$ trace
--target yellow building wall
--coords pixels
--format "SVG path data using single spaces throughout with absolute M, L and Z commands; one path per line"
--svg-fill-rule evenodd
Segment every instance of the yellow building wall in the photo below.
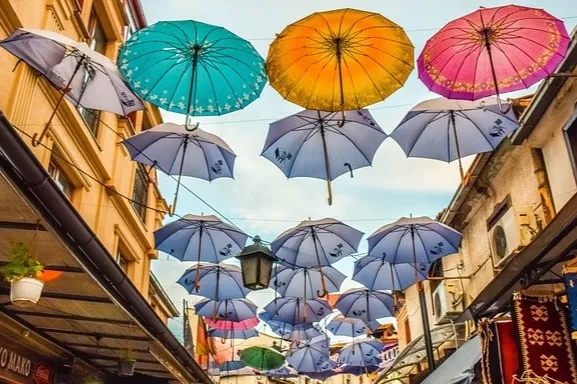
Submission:
M 117 195 L 132 197 L 137 164 L 131 161 L 127 152 L 120 143 L 125 138 L 141 131 L 144 112 L 152 125 L 162 122 L 157 108 L 148 104 L 146 112 L 140 111 L 136 114 L 134 127 L 125 119 L 110 113 L 102 112 L 100 125 L 96 136 L 92 135 L 80 115 L 70 103 L 66 102 L 61 105 L 53 121 L 51 130 L 40 147 L 30 147 L 43 165 L 48 168 L 51 158 L 56 160 L 76 187 L 70 200 L 112 255 L 116 256 L 120 248 L 129 261 L 127 274 L 144 296 L 148 296 L 150 261 L 158 256 L 154 248 L 153 231 L 160 226 L 163 215 L 148 209 L 144 222 L 136 212 L 130 201 Z M 75 0 L 0 0 L 0 40 L 9 35 L 18 27 L 45 29 L 58 32 L 79 41 L 83 38 L 81 25 L 75 17 L 76 12 L 84 24 L 88 23 L 91 11 L 97 15 L 108 40 L 106 53 L 113 61 L 122 42 L 125 23 L 120 2 L 115 0 L 96 0 L 93 8 L 91 0 L 85 0 L 82 9 L 78 9 Z M 14 125 L 29 135 L 40 132 L 48 120 L 60 94 L 24 63 L 17 64 L 17 59 L 6 51 L 0 48 L 0 108 Z M 163 210 L 167 209 L 155 183 L 149 183 L 147 205 Z M 63 159 L 52 155 L 51 150 L 57 150 Z M 25 141 L 30 144 L 29 138 L 22 134 Z M 152 170 L 150 178 L 155 179 L 156 175 Z

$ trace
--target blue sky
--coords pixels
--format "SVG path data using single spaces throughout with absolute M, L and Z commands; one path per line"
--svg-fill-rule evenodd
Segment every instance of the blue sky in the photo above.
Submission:
M 268 85 L 261 98 L 243 110 L 219 117 L 199 119 L 201 128 L 220 136 L 231 146 L 238 156 L 235 168 L 235 179 L 219 179 L 211 183 L 188 178 L 183 183 L 210 203 L 248 234 L 260 236 L 269 241 L 284 230 L 309 217 L 314 219 L 332 217 L 344 221 L 369 235 L 379 227 L 408 214 L 434 216 L 448 204 L 459 182 L 457 163 L 448 164 L 431 160 L 408 159 L 392 139 L 387 139 L 377 152 L 373 166 L 355 171 L 354 178 L 344 175 L 333 182 L 334 204 L 329 207 L 326 202 L 326 185 L 321 179 L 287 179 L 273 164 L 260 156 L 269 123 L 302 109 L 284 100 Z M 142 0 L 148 24 L 163 20 L 192 19 L 225 27 L 251 42 L 264 58 L 271 41 L 286 25 L 317 11 L 350 7 L 380 13 L 405 28 L 415 47 L 417 56 L 426 41 L 436 30 L 451 20 L 475 10 L 480 4 L 487 7 L 510 4 L 506 1 L 412 0 L 399 1 L 385 0 L 293 0 L 289 1 L 267 0 Z M 385 132 L 390 133 L 413 104 L 436 96 L 419 81 L 415 69 L 404 87 L 383 102 L 368 108 Z M 183 298 L 188 297 L 184 289 L 174 283 L 189 265 L 167 260 L 166 254 L 153 263 L 153 269 L 180 309 Z M 577 14 L 573 0 L 516 1 L 520 5 L 543 8 L 559 18 L 564 18 L 569 32 L 576 26 Z M 177 213 L 211 214 L 215 213 L 187 191 L 181 191 Z M 161 188 L 167 201 L 171 201 L 176 183 L 161 176 Z M 165 121 L 182 124 L 185 117 L 172 113 L 163 113 Z M 261 304 L 273 296 L 270 292 L 264 291 L 251 297 Z M 352 260 L 343 260 L 337 266 L 350 276 L 352 269 Z M 363 239 L 360 251 L 366 251 L 366 243 Z M 523 91 L 510 96 L 523 95 L 531 91 Z M 471 157 L 464 162 L 470 165 Z M 344 288 L 352 286 L 348 281 Z

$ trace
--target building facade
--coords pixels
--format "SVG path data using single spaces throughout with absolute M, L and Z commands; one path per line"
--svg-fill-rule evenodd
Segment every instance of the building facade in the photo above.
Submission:
M 576 35 L 574 31 L 572 44 L 565 60 L 554 75 L 544 81 L 534 95 L 514 100 L 513 105 L 519 117 L 520 127 L 493 152 L 477 155 L 464 181 L 457 191 L 448 207 L 440 213 L 437 219 L 461 232 L 463 237 L 459 253 L 445 257 L 431 267 L 429 280 L 424 282 L 436 360 L 441 361 L 463 343 L 476 328 L 473 322 L 461 322 L 506 312 L 505 303 L 511 298 L 511 289 L 536 289 L 528 281 L 537 281 L 531 275 L 536 271 L 541 275 L 547 273 L 539 263 L 529 258 L 529 252 L 534 252 L 533 258 L 540 257 L 533 249 L 539 247 L 543 252 L 554 245 L 552 230 L 555 236 L 571 230 L 571 222 L 564 217 L 572 214 L 577 190 L 577 68 Z M 397 318 L 400 349 L 417 349 L 423 334 L 418 293 L 414 286 L 403 292 Z M 407 366 L 380 376 L 376 382 L 383 382 L 395 377 L 404 378 L 400 382 L 417 382 L 427 364 L 422 348 L 419 358 L 409 358 L 410 351 L 396 362 L 399 367 L 405 362 Z M 556 279 L 547 278 L 536 283 L 537 289 L 556 291 L 560 287 L 558 264 Z M 574 264 L 572 253 L 566 252 L 556 257 L 566 265 Z M 506 280 L 515 273 L 522 277 L 518 281 Z M 533 265 L 526 273 L 521 269 Z
M 208 377 L 168 330 L 166 325 L 169 318 L 177 316 L 178 312 L 150 270 L 151 261 L 157 258 L 153 232 L 161 226 L 167 206 L 158 189 L 155 171 L 134 163 L 121 143 L 124 139 L 161 123 L 162 119 L 158 109 L 151 105 L 126 117 L 76 106 L 67 101 L 57 106 L 60 93 L 35 71 L 5 50 L 0 48 L 0 124 L 6 136 L 0 144 L 3 201 L 0 214 L 0 262 L 5 263 L 11 241 L 38 241 L 37 259 L 60 273 L 59 279 L 46 285 L 40 303 L 28 312 L 6 304 L 0 312 L 0 332 L 7 338 L 0 341 L 4 346 L 15 345 L 14 352 L 31 361 L 31 370 L 25 375 L 0 368 L 0 382 L 5 379 L 25 383 L 71 383 L 94 377 L 95 382 L 115 382 L 116 363 L 127 349 L 133 350 L 137 359 L 134 382 L 211 382 Z M 40 29 L 59 33 L 76 41 L 84 41 L 93 49 L 114 61 L 123 42 L 135 31 L 146 26 L 140 0 L 0 0 L 0 41 L 19 28 Z M 32 145 L 31 137 L 42 131 L 54 110 L 54 117 L 46 136 L 38 146 Z M 47 381 L 37 381 L 35 368 L 43 365 L 51 369 Z M 40 177 L 45 174 L 50 177 L 38 185 L 30 180 L 35 174 Z M 54 189 L 50 201 L 47 193 L 33 192 L 35 188 Z M 9 297 L 9 287 L 3 283 L 0 288 L 3 299 Z M 18 170 L 27 163 L 31 168 Z

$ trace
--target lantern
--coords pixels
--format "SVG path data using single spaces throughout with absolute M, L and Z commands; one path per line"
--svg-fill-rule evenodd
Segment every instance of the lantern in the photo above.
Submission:
M 243 250 L 237 257 L 240 260 L 244 287 L 245 287 L 251 290 L 260 290 L 268 287 L 272 269 L 273 262 L 276 261 L 276 256 L 264 245 L 263 245 L 259 236 L 253 238 L 254 244 L 246 247 Z

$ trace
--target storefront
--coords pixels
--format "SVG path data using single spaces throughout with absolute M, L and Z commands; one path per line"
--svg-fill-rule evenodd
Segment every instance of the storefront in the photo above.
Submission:
M 19 341 L 0 334 L 0 382 L 26 384 L 51 384 L 55 383 L 56 370 L 52 363 L 44 357 L 33 350 L 27 347 Z

